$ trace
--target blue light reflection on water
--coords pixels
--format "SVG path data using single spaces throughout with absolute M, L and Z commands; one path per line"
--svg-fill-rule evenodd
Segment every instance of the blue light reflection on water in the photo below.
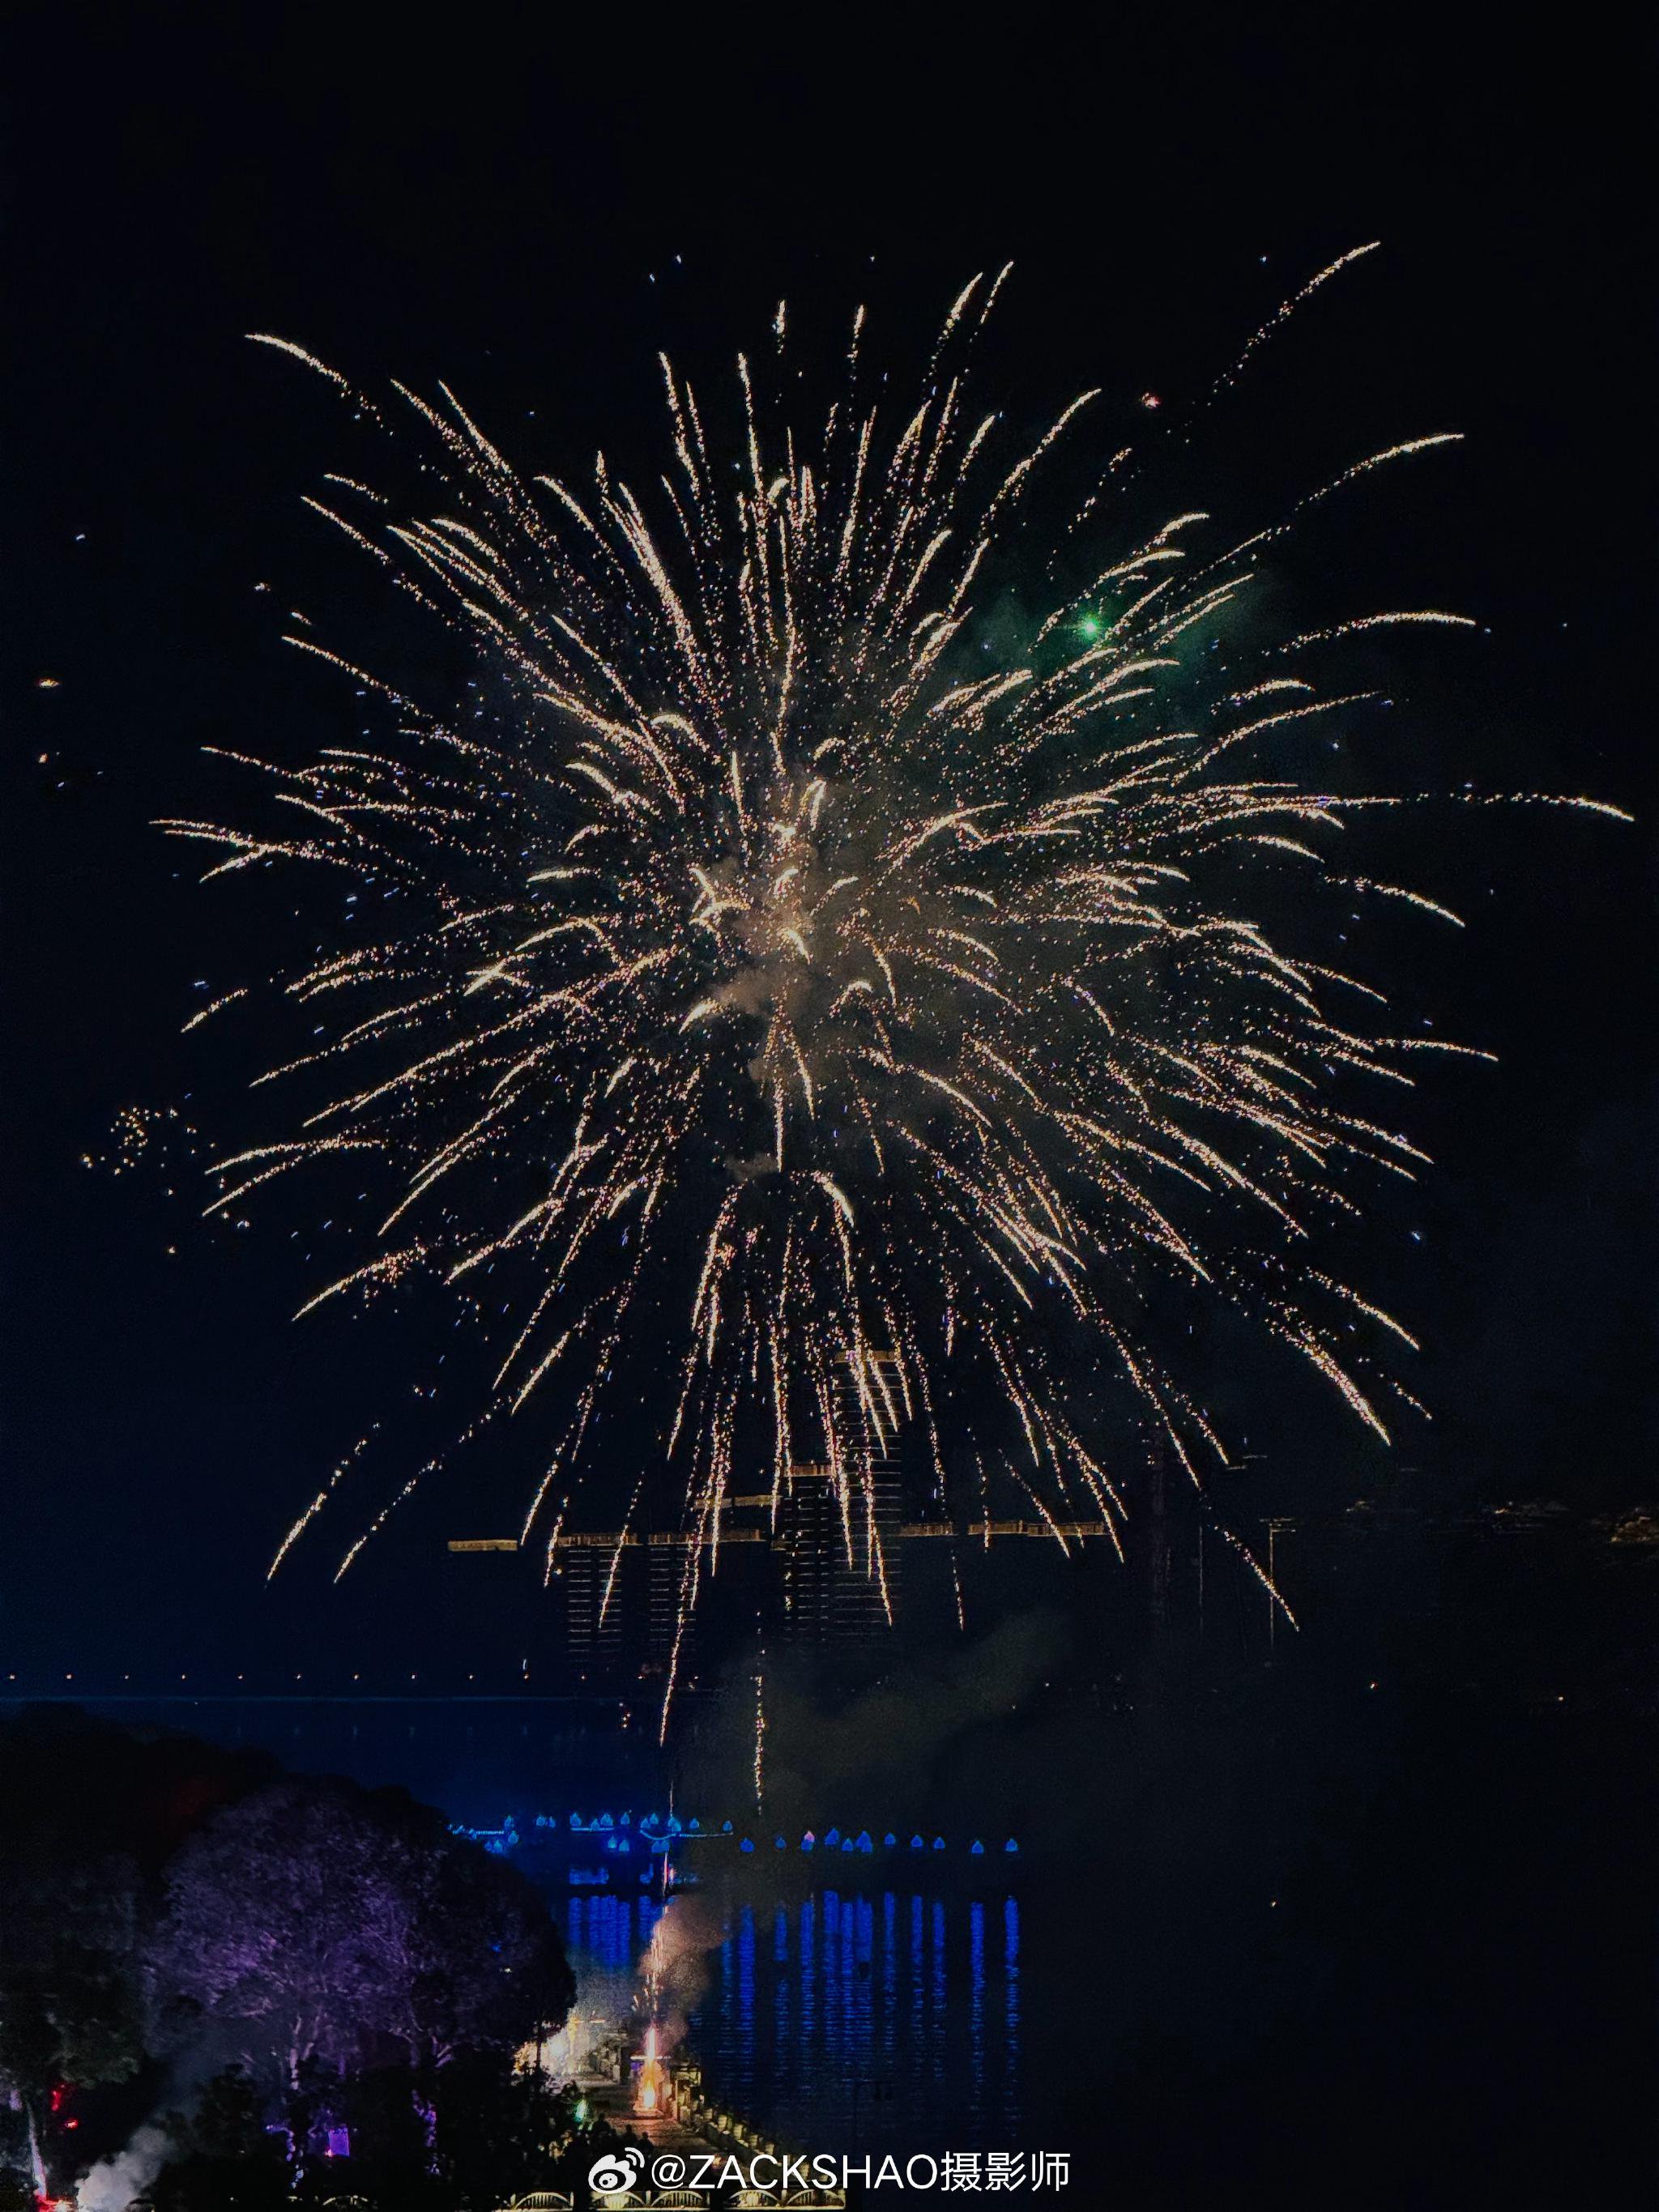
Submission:
M 1006 2028 L 1003 2081 L 1002 2117 L 1011 2134 L 1024 2115 L 1018 2089 L 1021 2045 L 1020 2031 L 1021 1970 L 1019 1958 L 1020 1929 L 1019 1907 L 1017 1899 L 1011 1895 L 1004 1901 L 1004 2014 Z
M 688 2016 L 688 2038 L 713 2095 L 791 2148 L 918 2144 L 933 2123 L 953 2148 L 1018 2144 L 1026 2104 L 1020 2076 L 1019 1913 L 1016 1900 L 889 1890 L 873 1895 L 827 1888 L 802 1897 L 732 1900 L 723 1939 L 706 1955 L 707 1986 Z M 661 1907 L 645 1897 L 598 1893 L 570 1898 L 564 1914 L 567 1942 L 578 1973 L 629 1978 L 649 1939 Z

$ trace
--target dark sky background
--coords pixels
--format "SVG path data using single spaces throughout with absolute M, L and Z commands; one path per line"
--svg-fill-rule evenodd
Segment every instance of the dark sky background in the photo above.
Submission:
M 1109 16 L 957 18 L 927 40 L 823 14 L 670 47 L 636 14 L 606 35 L 558 10 L 500 38 L 461 10 L 431 32 L 316 10 L 11 10 L 3 154 L 6 626 L 4 1547 L 0 1563 L 0 1670 L 27 1680 L 420 1665 L 465 1635 L 444 1534 L 495 1533 L 453 1495 L 411 1516 L 339 1597 L 316 1559 L 267 1593 L 261 1578 L 275 1536 L 397 1382 L 399 1338 L 288 1325 L 308 1275 L 282 1223 L 240 1241 L 201 1232 L 184 1155 L 118 1176 L 89 1168 L 124 1106 L 173 1107 L 211 1130 L 230 1079 L 213 1036 L 179 1038 L 200 979 L 241 981 L 258 939 L 259 902 L 196 889 L 189 855 L 146 825 L 205 801 L 204 743 L 298 756 L 349 710 L 276 642 L 283 609 L 317 600 L 330 559 L 296 501 L 342 449 L 318 391 L 242 334 L 288 334 L 366 380 L 446 380 L 527 465 L 581 464 L 594 448 L 655 466 L 659 343 L 710 380 L 784 297 L 833 344 L 860 298 L 884 355 L 902 367 L 966 274 L 1012 256 L 1018 270 L 992 369 L 1030 420 L 1084 385 L 1194 398 L 1284 295 L 1346 246 L 1385 245 L 1276 346 L 1221 477 L 1220 495 L 1258 515 L 1371 443 L 1450 426 L 1468 433 L 1456 458 L 1355 507 L 1302 557 L 1352 561 L 1353 603 L 1455 605 L 1483 625 L 1468 642 L 1400 652 L 1404 733 L 1378 780 L 1583 792 L 1644 811 L 1652 742 L 1651 355 L 1646 56 L 1571 27 L 1333 11 L 1320 28 L 1123 30 Z M 1410 878 L 1471 915 L 1466 935 L 1382 933 L 1437 1027 L 1498 1053 L 1498 1068 L 1437 1070 L 1415 1111 L 1440 1173 L 1380 1223 L 1368 1279 L 1420 1327 L 1436 1439 L 1401 1452 L 1456 1501 L 1552 1497 L 1592 1515 L 1642 1495 L 1652 1444 L 1642 1267 L 1651 1155 L 1652 921 L 1645 824 L 1443 810 L 1413 819 Z M 1395 1476 L 1337 1422 L 1276 1391 L 1222 1378 L 1268 1462 L 1255 1511 L 1384 1493 Z

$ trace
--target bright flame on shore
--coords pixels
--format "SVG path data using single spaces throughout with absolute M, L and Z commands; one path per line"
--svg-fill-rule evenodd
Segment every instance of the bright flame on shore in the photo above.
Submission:
M 667 2071 L 660 2053 L 658 2026 L 653 2021 L 647 2028 L 643 2049 L 635 2081 L 635 2109 L 641 2114 L 655 2113 L 662 2109 L 666 2100 Z

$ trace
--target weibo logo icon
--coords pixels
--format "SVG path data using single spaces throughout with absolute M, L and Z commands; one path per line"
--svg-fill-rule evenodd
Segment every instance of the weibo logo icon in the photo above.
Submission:
M 608 2194 L 631 2190 L 645 2166 L 644 2152 L 630 2146 L 623 2151 L 605 2153 L 591 2166 L 587 2178 L 589 2187 L 596 2192 Z

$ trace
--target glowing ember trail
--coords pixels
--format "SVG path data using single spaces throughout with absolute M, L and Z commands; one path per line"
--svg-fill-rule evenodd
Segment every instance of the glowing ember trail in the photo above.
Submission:
M 269 800 L 261 828 L 167 823 L 212 850 L 211 876 L 279 864 L 346 895 L 362 919 L 272 988 L 313 1035 L 259 1082 L 301 1101 L 272 1134 L 216 1162 L 217 1206 L 342 1159 L 380 1200 L 349 1267 L 307 1303 L 369 1298 L 421 1274 L 489 1294 L 503 1327 L 493 1398 L 477 1417 L 545 1422 L 544 1460 L 523 1531 L 558 1529 L 605 1398 L 648 1403 L 650 1362 L 672 1361 L 659 1455 L 688 1529 L 682 1626 L 717 1559 L 720 1516 L 757 1413 L 775 1503 L 800 1463 L 829 1469 L 848 1554 L 881 1572 L 871 1467 L 902 1427 L 924 1437 L 942 1492 L 947 1454 L 1017 1489 L 1054 1525 L 1082 1510 L 1121 1531 L 1125 1493 L 1100 1408 L 1126 1394 L 1199 1484 L 1218 1439 L 1143 1325 L 1150 1285 L 1173 1278 L 1298 1353 L 1379 1437 L 1401 1390 L 1371 1354 L 1410 1336 L 1334 1273 L 1333 1232 L 1352 1228 L 1368 1178 L 1414 1176 L 1424 1157 L 1364 1096 L 1400 1096 L 1428 1041 L 1328 955 L 1356 901 L 1406 902 L 1433 928 L 1457 918 L 1413 890 L 1351 873 L 1337 847 L 1351 812 L 1405 801 L 1330 789 L 1317 763 L 1376 701 L 1322 675 L 1346 635 L 1468 623 L 1440 610 L 1354 611 L 1287 641 L 1237 645 L 1259 559 L 1290 523 L 1217 547 L 1194 512 L 1139 528 L 1107 514 L 1122 475 L 1075 459 L 1099 396 L 1085 392 L 1023 447 L 969 402 L 969 357 L 1001 278 L 969 283 L 952 306 L 914 404 L 861 398 L 860 311 L 836 399 L 811 433 L 772 395 L 798 384 L 781 310 L 766 362 L 738 358 L 735 439 L 722 451 L 690 385 L 664 360 L 672 466 L 636 495 L 600 455 L 586 483 L 520 477 L 444 386 L 432 403 L 398 385 L 384 409 L 284 340 L 416 474 L 406 499 L 335 474 L 311 502 L 445 638 L 428 666 L 464 656 L 471 676 L 434 699 L 296 621 L 289 641 L 343 676 L 374 728 L 297 768 L 251 762 Z M 1380 467 L 1451 442 L 1436 435 L 1371 454 L 1292 504 L 1291 519 Z M 1054 481 L 1069 520 L 1045 537 L 1034 502 Z M 1065 566 L 1073 579 L 1016 620 L 1007 611 Z M 1226 673 L 1208 650 L 1224 619 L 1234 644 Z
M 665 2104 L 667 2079 L 666 2069 L 659 2048 L 659 2030 L 654 2020 L 647 2027 L 642 2051 L 635 2070 L 634 2087 L 635 2110 L 642 2114 L 655 2114 Z

